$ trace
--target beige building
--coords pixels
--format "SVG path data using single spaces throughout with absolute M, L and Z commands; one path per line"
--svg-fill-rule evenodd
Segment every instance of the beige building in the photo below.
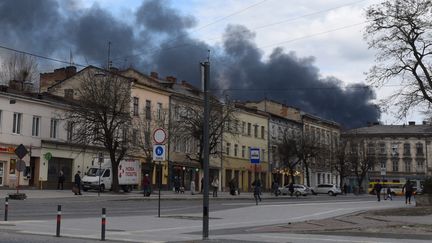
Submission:
M 391 182 L 399 182 L 403 183 L 408 179 L 419 181 L 424 180 L 426 176 L 432 176 L 432 164 L 430 161 L 432 154 L 432 126 L 429 124 L 416 125 L 415 122 L 409 122 L 409 125 L 389 125 L 371 124 L 370 126 L 349 130 L 343 134 L 343 138 L 348 139 L 354 138 L 363 140 L 366 147 L 367 153 L 376 155 L 375 165 L 368 175 L 369 181 L 379 180 L 383 180 Z M 354 179 L 350 180 L 350 185 L 355 185 Z
M 235 126 L 238 131 L 238 135 L 233 135 L 233 133 L 225 133 L 222 142 L 223 146 L 222 169 L 222 181 L 224 189 L 228 189 L 229 183 L 233 178 L 237 186 L 242 191 L 251 191 L 251 185 L 255 178 L 259 178 L 262 182 L 262 188 L 269 189 L 271 184 L 270 179 L 268 156 L 268 115 L 264 112 L 238 104 L 236 106 L 235 117 L 239 120 Z M 260 164 L 252 164 L 250 158 L 250 149 L 258 149 L 260 152 Z

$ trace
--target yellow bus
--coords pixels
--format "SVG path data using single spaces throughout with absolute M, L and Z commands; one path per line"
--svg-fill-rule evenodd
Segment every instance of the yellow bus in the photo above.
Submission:
M 390 187 L 393 196 L 394 195 L 403 195 L 402 189 L 404 184 L 405 183 L 397 182 L 369 182 L 368 191 L 369 194 L 371 194 L 375 195 L 374 188 L 377 183 L 380 183 L 382 186 L 381 194 L 386 194 L 387 192 L 387 188 Z

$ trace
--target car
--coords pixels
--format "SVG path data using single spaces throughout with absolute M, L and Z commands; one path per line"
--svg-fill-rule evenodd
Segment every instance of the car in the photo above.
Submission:
M 308 187 L 304 185 L 298 184 L 293 184 L 294 189 L 294 193 L 292 193 L 296 196 L 306 196 L 310 194 L 311 194 L 311 189 Z M 279 187 L 279 189 L 278 194 L 286 195 L 290 195 L 289 186 L 290 185 L 287 185 L 283 187 Z
M 331 196 L 335 196 L 342 193 L 340 188 L 333 184 L 320 184 L 318 185 L 312 189 L 312 193 L 315 194 L 327 194 Z

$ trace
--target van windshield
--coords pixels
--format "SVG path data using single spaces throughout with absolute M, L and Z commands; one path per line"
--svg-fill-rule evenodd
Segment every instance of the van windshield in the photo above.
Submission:
M 90 168 L 87 174 L 89 176 L 100 176 L 102 171 L 104 171 L 97 168 Z

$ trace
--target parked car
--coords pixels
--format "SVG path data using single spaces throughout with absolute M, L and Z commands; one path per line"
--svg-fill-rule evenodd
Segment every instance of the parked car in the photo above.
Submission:
M 294 191 L 293 195 L 298 196 L 306 196 L 312 193 L 310 188 L 304 185 L 298 184 L 293 184 L 294 190 Z M 279 187 L 279 192 L 277 193 L 284 195 L 290 195 L 289 186 L 290 185 L 287 185 L 283 187 Z
M 333 184 L 320 184 L 318 185 L 312 189 L 312 193 L 315 194 L 327 194 L 331 196 L 335 196 L 342 193 L 340 188 Z

